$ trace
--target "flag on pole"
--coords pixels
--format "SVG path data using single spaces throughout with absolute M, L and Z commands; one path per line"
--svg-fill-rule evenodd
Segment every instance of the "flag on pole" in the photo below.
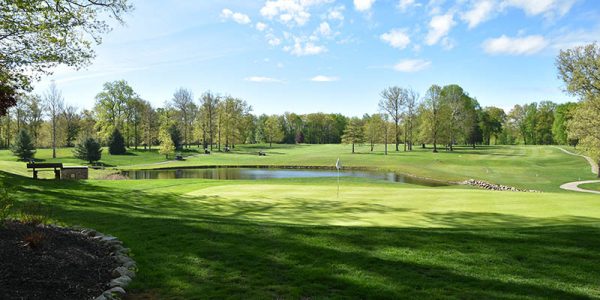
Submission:
M 339 174 L 342 167 L 339 157 L 336 162 L 337 176 L 337 198 L 339 198 L 339 189 L 340 179 L 339 181 L 340 174 Z

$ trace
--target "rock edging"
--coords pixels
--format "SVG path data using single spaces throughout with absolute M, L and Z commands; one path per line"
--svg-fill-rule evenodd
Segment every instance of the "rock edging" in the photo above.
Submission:
M 126 294 L 125 287 L 130 283 L 135 276 L 135 272 L 137 271 L 137 265 L 133 259 L 129 255 L 130 249 L 123 246 L 123 243 L 115 237 L 110 235 L 106 235 L 92 229 L 77 227 L 72 228 L 72 230 L 105 244 L 111 248 L 111 255 L 118 263 L 120 266 L 111 271 L 113 278 L 108 284 L 109 288 L 93 300 L 103 300 L 122 299 Z
M 474 186 L 490 190 L 499 191 L 525 192 L 540 193 L 542 191 L 532 190 L 520 189 L 513 187 L 501 185 L 494 184 L 480 180 L 470 179 L 465 181 L 464 181 L 460 184 Z

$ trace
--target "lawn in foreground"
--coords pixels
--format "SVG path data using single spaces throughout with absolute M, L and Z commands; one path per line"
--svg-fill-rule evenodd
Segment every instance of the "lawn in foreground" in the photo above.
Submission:
M 135 295 L 182 299 L 205 298 L 381 298 L 575 298 L 600 297 L 599 277 L 600 210 L 596 196 L 573 194 L 565 201 L 565 193 L 514 193 L 455 188 L 425 188 L 406 185 L 349 179 L 343 182 L 341 199 L 335 197 L 335 181 L 330 179 L 290 180 L 274 180 L 257 182 L 181 180 L 102 181 L 72 182 L 36 181 L 6 174 L 12 182 L 19 184 L 19 199 L 40 199 L 52 210 L 54 219 L 72 225 L 79 224 L 118 236 L 131 249 L 139 265 L 139 272 L 131 287 Z

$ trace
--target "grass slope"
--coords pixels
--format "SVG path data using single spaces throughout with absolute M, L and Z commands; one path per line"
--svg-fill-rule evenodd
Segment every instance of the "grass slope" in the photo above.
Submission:
M 162 180 L 66 182 L 36 181 L 4 173 L 5 179 L 19 186 L 17 196 L 21 199 L 38 199 L 53 212 L 54 219 L 69 224 L 79 224 L 118 236 L 132 249 L 139 266 L 139 272 L 131 287 L 135 297 L 153 297 L 164 299 L 230 298 L 258 299 L 273 298 L 439 298 L 568 299 L 600 297 L 599 270 L 600 214 L 596 196 L 573 194 L 566 200 L 564 193 L 507 193 L 468 189 L 428 188 L 353 179 L 343 180 L 341 198 L 335 198 L 336 185 L 333 179 L 303 179 L 258 181 Z
M 579 185 L 579 187 L 585 189 L 589 190 L 600 191 L 600 183 L 588 183 L 590 184 L 585 184 Z

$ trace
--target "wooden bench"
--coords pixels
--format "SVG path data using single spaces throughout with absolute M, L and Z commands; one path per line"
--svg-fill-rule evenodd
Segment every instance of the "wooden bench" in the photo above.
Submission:
M 63 163 L 37 163 L 33 162 L 27 164 L 27 168 L 29 169 L 33 169 L 33 179 L 38 179 L 38 173 L 40 171 L 35 169 L 54 169 L 55 179 L 60 179 L 60 171 L 63 167 Z

